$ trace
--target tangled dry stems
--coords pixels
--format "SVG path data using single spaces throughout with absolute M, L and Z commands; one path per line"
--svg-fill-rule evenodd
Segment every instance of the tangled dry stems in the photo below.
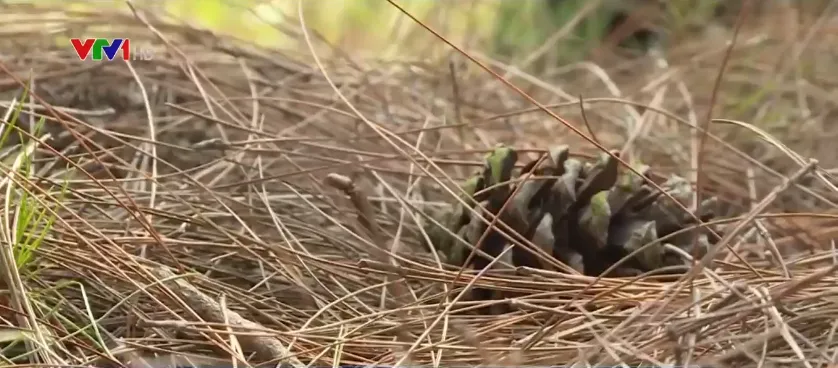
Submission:
M 731 363 L 766 360 L 781 364 L 834 362 L 836 296 L 832 234 L 836 231 L 829 171 L 817 166 L 758 213 L 747 213 L 807 162 L 799 148 L 821 144 L 812 139 L 787 146 L 766 140 L 781 132 L 757 123 L 716 121 L 703 156 L 708 190 L 728 201 L 730 227 L 746 225 L 721 251 L 717 261 L 690 282 L 594 278 L 536 270 L 516 274 L 463 272 L 441 265 L 422 244 L 419 229 L 428 208 L 446 205 L 455 182 L 468 176 L 490 146 L 503 141 L 534 157 L 549 145 L 563 142 L 594 155 L 590 145 L 476 68 L 463 63 L 415 63 L 354 60 L 315 41 L 311 33 L 296 53 L 260 49 L 204 31 L 116 14 L 110 32 L 156 48 L 154 61 L 92 63 L 77 60 L 68 46 L 45 39 L 39 24 L 54 26 L 61 40 L 103 20 L 103 13 L 51 12 L 4 5 L 4 13 L 19 21 L 2 49 L 6 101 L 10 101 L 31 73 L 36 102 L 26 107 L 29 117 L 45 115 L 54 138 L 38 150 L 38 179 L 17 181 L 33 192 L 69 177 L 69 197 L 60 202 L 59 219 L 38 251 L 34 269 L 21 271 L 22 283 L 0 294 L 2 324 L 37 330 L 29 347 L 42 362 L 67 364 L 112 363 L 128 357 L 177 354 L 211 362 L 279 360 L 291 364 L 373 363 L 456 364 L 555 364 L 572 362 Z M 585 119 L 599 141 L 662 168 L 687 175 L 697 157 L 695 125 L 710 92 L 705 87 L 710 64 L 681 65 L 673 59 L 669 70 L 635 72 L 658 76 L 628 99 L 616 88 L 645 78 L 623 78 L 591 63 L 548 72 L 541 79 L 492 63 L 528 92 L 572 122 L 583 122 L 577 93 L 585 93 Z M 356 221 L 355 209 L 343 193 L 322 183 L 327 174 L 344 174 L 369 195 L 385 240 L 376 242 Z M 499 316 L 469 315 L 478 302 L 454 301 L 467 285 L 527 294 L 508 302 L 515 312 Z M 731 79 L 749 85 L 766 76 L 764 70 L 746 68 L 757 54 L 778 46 L 745 44 L 732 61 Z M 776 128 L 828 136 L 829 106 L 820 118 L 809 116 L 806 128 Z M 33 306 L 32 324 L 24 327 L 20 302 Z M 794 104 L 785 92 L 769 93 L 772 103 Z M 314 48 L 326 67 L 320 70 L 306 54 Z M 812 114 L 827 103 L 808 93 Z M 735 110 L 722 97 L 719 115 Z M 404 282 L 400 296 L 387 286 Z M 729 249 L 735 249 L 749 264 L 738 262 Z

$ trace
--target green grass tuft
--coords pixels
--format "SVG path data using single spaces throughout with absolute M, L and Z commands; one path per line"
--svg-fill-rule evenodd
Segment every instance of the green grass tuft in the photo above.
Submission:
M 51 230 L 56 218 L 56 208 L 64 198 L 67 188 L 67 180 L 57 188 L 47 188 L 42 194 L 37 194 L 23 184 L 34 181 L 36 172 L 33 157 L 40 139 L 49 137 L 42 134 L 45 121 L 43 117 L 29 129 L 29 135 L 23 133 L 23 127 L 18 126 L 21 114 L 28 92 L 28 86 L 24 89 L 19 103 L 12 105 L 5 115 L 8 117 L 8 123 L 4 125 L 0 140 L 0 147 L 6 147 L 13 132 L 18 135 L 18 143 L 4 149 L 2 164 L 5 174 L 5 208 L 3 212 L 5 220 L 9 222 L 13 233 L 13 252 L 15 264 L 19 271 L 31 270 L 36 252 L 43 240 Z M 38 136 L 39 140 L 29 138 Z

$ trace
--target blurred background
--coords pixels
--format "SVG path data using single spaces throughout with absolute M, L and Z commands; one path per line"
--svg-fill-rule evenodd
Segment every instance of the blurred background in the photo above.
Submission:
M 740 13 L 747 15 L 725 74 L 725 93 L 713 99 L 714 113 L 725 118 L 751 122 L 793 144 L 799 141 L 802 153 L 817 157 L 832 146 L 811 144 L 807 137 L 826 137 L 825 129 L 838 131 L 831 117 L 838 115 L 834 102 L 838 84 L 833 75 L 838 51 L 838 0 L 394 0 L 398 5 L 459 47 L 511 78 L 528 93 L 544 92 L 544 101 L 572 100 L 579 96 L 611 96 L 642 101 L 661 98 L 650 95 L 667 80 L 678 80 L 691 96 L 688 104 L 682 97 L 673 97 L 672 110 L 680 115 L 711 105 L 715 79 Z M 310 60 L 310 51 L 300 34 L 301 15 L 320 57 L 368 61 L 418 60 L 446 76 L 455 69 L 463 84 L 485 83 L 487 76 L 446 45 L 386 0 L 131 0 L 148 15 L 212 32 L 230 34 L 244 41 L 272 48 L 281 58 Z M 5 0 L 19 3 L 70 6 L 85 9 L 108 7 L 129 11 L 124 0 L 94 0 L 71 2 L 59 0 Z M 107 37 L 100 30 L 87 28 L 85 37 Z M 58 32 L 55 41 L 66 48 L 66 36 Z M 817 89 L 805 97 L 801 86 Z M 98 28 L 108 28 L 108 20 L 103 18 Z M 575 118 L 572 112 L 564 112 L 566 117 Z M 366 63 L 378 67 L 386 63 Z
M 526 59 L 528 51 L 540 50 L 538 60 L 529 60 L 533 65 L 550 66 L 591 57 L 603 57 L 600 45 L 628 46 L 621 51 L 644 51 L 656 45 L 671 45 L 687 38 L 714 37 L 720 29 L 732 26 L 743 0 L 528 0 L 524 1 L 480 0 L 433 1 L 427 0 L 397 0 L 398 4 L 445 36 L 463 47 L 507 59 Z M 384 0 L 301 0 L 306 25 L 326 40 L 342 49 L 351 48 L 354 55 L 368 55 L 381 58 L 400 58 L 418 55 L 432 56 L 445 46 Z M 154 6 L 159 12 L 196 26 L 232 34 L 265 46 L 294 47 L 293 41 L 282 32 L 283 27 L 299 25 L 298 1 L 294 0 L 133 0 L 146 6 Z M 819 13 L 828 1 L 822 0 L 752 0 L 754 13 L 787 13 L 791 7 L 799 13 Z M 98 0 L 77 2 L 77 7 L 125 7 L 125 1 Z M 67 1 L 41 0 L 45 2 L 62 3 Z

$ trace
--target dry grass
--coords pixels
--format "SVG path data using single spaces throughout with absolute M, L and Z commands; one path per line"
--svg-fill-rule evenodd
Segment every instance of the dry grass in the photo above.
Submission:
M 60 18 L 22 6 L 7 6 L 1 12 L 11 19 L 1 50 L 5 100 L 11 100 L 32 72 L 35 104 L 25 107 L 30 115 L 46 115 L 53 139 L 37 149 L 37 179 L 20 178 L 4 164 L 4 172 L 47 202 L 43 188 L 67 178 L 69 194 L 59 203 L 58 220 L 37 250 L 35 264 L 18 272 L 4 263 L 4 291 L 0 291 L 0 331 L 20 331 L 26 343 L 4 349 L 5 363 L 29 361 L 64 365 L 109 364 L 139 357 L 181 355 L 206 363 L 283 361 L 293 364 L 461 364 L 662 363 L 773 364 L 817 367 L 835 361 L 838 297 L 834 248 L 836 194 L 829 168 L 834 162 L 835 83 L 824 68 L 835 64 L 836 39 L 826 23 L 803 22 L 793 38 L 782 32 L 766 33 L 756 22 L 742 30 L 718 96 L 714 119 L 702 154 L 698 150 L 699 134 L 725 47 L 719 42 L 696 41 L 672 50 L 667 64 L 581 63 L 533 77 L 483 57 L 486 63 L 585 133 L 578 95 L 584 95 L 587 124 L 604 147 L 621 149 L 661 170 L 694 177 L 695 162 L 703 156 L 704 189 L 728 202 L 727 236 L 716 261 L 689 279 L 676 282 L 593 278 L 533 270 L 525 275 L 462 273 L 441 266 L 419 239 L 423 212 L 445 204 L 453 181 L 466 177 L 495 142 L 507 142 L 533 157 L 548 146 L 563 142 L 591 155 L 596 148 L 484 71 L 456 55 L 453 62 L 383 62 L 355 59 L 318 42 L 315 35 L 297 30 L 298 50 L 265 50 L 200 30 L 140 21 L 129 15 L 66 13 Z M 153 61 L 85 63 L 42 32 L 48 23 L 61 39 L 110 18 L 116 33 L 158 48 Z M 385 240 L 375 241 L 359 227 L 349 198 L 322 181 L 330 172 L 349 176 L 371 196 Z M 468 315 L 478 303 L 458 301 L 466 286 L 519 291 L 527 295 L 508 302 L 516 312 L 498 316 Z M 4 223 L 15 207 L 6 205 Z M 808 157 L 821 161 L 811 168 Z

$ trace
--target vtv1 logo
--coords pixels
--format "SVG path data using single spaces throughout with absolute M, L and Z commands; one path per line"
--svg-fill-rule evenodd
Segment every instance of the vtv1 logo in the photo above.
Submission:
M 130 45 L 130 39 L 126 38 L 115 38 L 111 40 L 103 38 L 90 38 L 86 39 L 76 38 L 72 38 L 70 41 L 76 53 L 80 60 L 86 60 L 90 58 L 95 61 L 100 61 L 106 58 L 107 60 L 112 61 L 119 55 L 124 60 L 151 60 L 153 56 L 152 49 L 148 48 L 132 49 Z

